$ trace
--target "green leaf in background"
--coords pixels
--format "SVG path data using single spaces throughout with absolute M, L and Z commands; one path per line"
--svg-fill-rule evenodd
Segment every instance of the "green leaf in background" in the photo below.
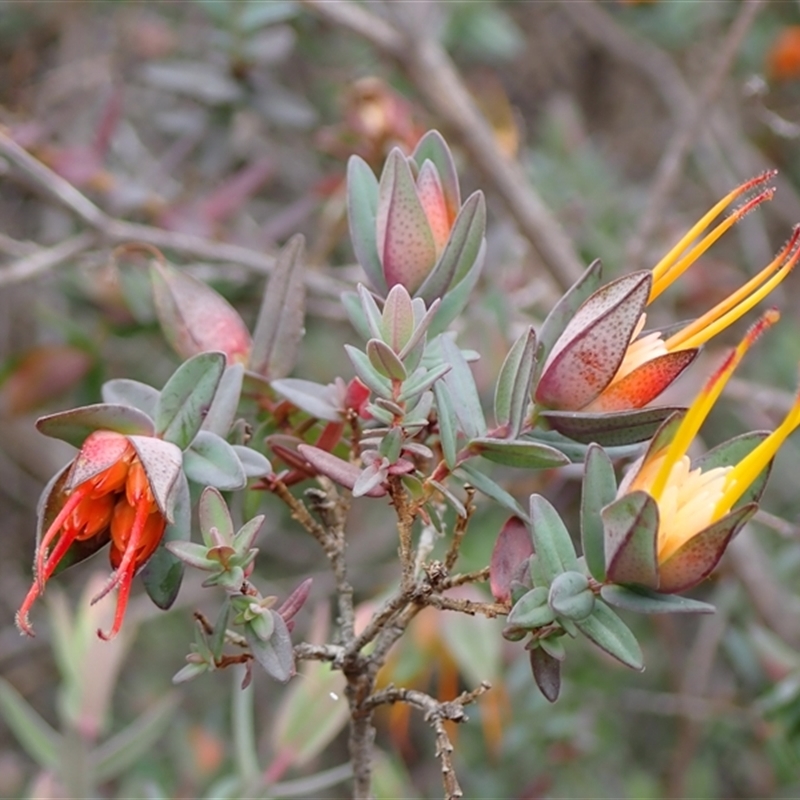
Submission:
M 279 701 L 270 734 L 273 751 L 288 757 L 294 766 L 301 767 L 318 756 L 343 729 L 349 718 L 348 705 L 345 696 L 346 681 L 342 673 L 323 662 L 309 662 L 302 667 L 299 679 L 292 682 Z
M 640 671 L 644 669 L 643 656 L 638 642 L 633 634 L 621 619 L 602 601 L 597 601 L 593 613 L 588 618 L 574 623 L 580 632 L 609 654 L 627 666 Z
M 90 433 L 100 430 L 107 430 L 126 435 L 135 435 L 152 436 L 154 432 L 153 420 L 143 412 L 131 406 L 114 404 L 102 403 L 82 407 L 41 417 L 36 422 L 37 429 L 46 436 L 62 440 L 79 448 Z
M 184 470 L 188 479 L 202 486 L 212 486 L 224 491 L 243 489 L 247 482 L 245 471 L 232 445 L 220 437 L 208 431 L 199 431 L 190 447 L 184 452 L 183 461 Z
M 161 392 L 156 413 L 156 433 L 166 441 L 172 442 L 183 449 L 189 446 L 199 430 L 212 404 L 219 384 L 225 369 L 226 359 L 222 352 L 206 352 L 193 357 L 180 366 L 167 382 Z
M 62 736 L 47 723 L 4 678 L 0 677 L 0 713 L 11 731 L 31 758 L 43 769 L 53 769 L 58 765 Z
M 117 778 L 139 762 L 156 744 L 173 724 L 180 699 L 179 693 L 171 693 L 161 696 L 150 708 L 126 727 L 99 746 L 91 753 L 90 766 L 95 782 L 102 783 Z
M 601 582 L 606 579 L 604 529 L 600 511 L 615 499 L 617 491 L 617 483 L 612 462 L 606 453 L 600 446 L 593 444 L 587 449 L 584 471 L 581 505 L 581 536 L 583 552 L 588 569 L 594 578 Z

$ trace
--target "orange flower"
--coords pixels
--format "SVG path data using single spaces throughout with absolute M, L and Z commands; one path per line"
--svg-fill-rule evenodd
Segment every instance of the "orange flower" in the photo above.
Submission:
M 157 504 L 144 467 L 128 436 L 101 429 L 89 435 L 75 459 L 46 493 L 43 505 L 45 516 L 52 500 L 59 510 L 39 542 L 35 557 L 35 579 L 15 619 L 22 633 L 34 635 L 28 617 L 31 606 L 43 591 L 47 581 L 59 567 L 73 562 L 67 555 L 75 546 L 87 555 L 111 541 L 110 562 L 114 570 L 106 585 L 91 601 L 95 602 L 118 587 L 116 612 L 111 630 L 107 633 L 98 630 L 99 637 L 109 640 L 120 631 L 134 575 L 150 557 L 162 539 L 167 521 Z

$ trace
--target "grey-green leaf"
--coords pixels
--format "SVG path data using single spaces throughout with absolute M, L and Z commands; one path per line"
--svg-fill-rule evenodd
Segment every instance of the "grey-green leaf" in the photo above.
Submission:
M 547 579 L 552 581 L 557 575 L 569 571 L 579 571 L 578 562 L 570 535 L 558 513 L 549 501 L 537 493 L 530 496 L 530 523 L 535 552 Z
M 501 426 L 508 426 L 508 439 L 516 439 L 520 434 L 531 399 L 531 388 L 535 363 L 536 336 L 533 327 L 529 327 L 516 341 L 507 354 L 497 379 L 494 397 L 494 411 L 496 423 Z
M 160 392 L 154 387 L 136 380 L 122 378 L 110 380 L 104 383 L 101 389 L 101 395 L 104 403 L 131 406 L 147 414 L 152 420 L 155 415 Z
M 356 259 L 365 271 L 373 287 L 384 296 L 387 290 L 376 242 L 376 223 L 378 200 L 378 181 L 368 164 L 359 156 L 351 156 L 347 168 L 347 202 L 348 218 L 351 240 Z
M 548 469 L 563 466 L 570 463 L 569 458 L 558 450 L 548 445 L 526 440 L 510 440 L 481 437 L 471 440 L 468 446 L 471 453 L 480 455 L 488 460 L 508 466 L 527 469 Z
M 602 601 L 597 601 L 593 613 L 587 618 L 574 624 L 588 638 L 609 654 L 630 668 L 641 671 L 644 667 L 642 651 L 634 635 L 621 619 Z
M 182 449 L 188 447 L 201 427 L 205 417 L 211 406 L 226 365 L 225 355 L 220 352 L 205 352 L 194 356 L 179 367 L 162 390 L 156 412 L 156 434 L 165 440 L 176 444 Z
M 601 588 L 601 597 L 609 604 L 625 610 L 646 614 L 677 613 L 699 613 L 706 614 L 715 612 L 715 607 L 708 603 L 677 595 L 659 593 L 642 587 L 630 587 L 615 585 L 606 585 Z
M 243 489 L 247 481 L 245 472 L 233 446 L 219 436 L 208 431 L 200 431 L 184 454 L 184 470 L 189 480 L 204 486 L 213 486 L 224 491 Z
M 108 430 L 127 435 L 153 436 L 154 430 L 153 421 L 147 414 L 131 406 L 105 403 L 100 403 L 40 417 L 36 423 L 37 429 L 44 435 L 62 440 L 79 448 L 88 435 L 98 430 Z
M 450 364 L 452 368 L 444 377 L 444 381 L 449 390 L 451 400 L 461 429 L 470 440 L 486 435 L 486 425 L 478 393 L 472 373 L 468 364 L 458 347 L 452 339 L 446 336 L 441 339 L 442 354 L 445 362 Z
M 588 568 L 593 577 L 601 583 L 606 578 L 603 522 L 600 513 L 603 508 L 614 500 L 617 490 L 617 484 L 612 462 L 604 450 L 596 444 L 590 444 L 586 454 L 581 503 L 581 534 L 583 553 Z
M 0 677 L 0 711 L 8 727 L 31 758 L 43 769 L 54 769 L 58 764 L 62 738 L 25 700 L 6 680 Z

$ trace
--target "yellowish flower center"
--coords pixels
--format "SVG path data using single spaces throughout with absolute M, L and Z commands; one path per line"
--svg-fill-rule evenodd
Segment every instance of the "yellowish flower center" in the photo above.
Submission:
M 691 469 L 691 461 L 685 454 L 672 465 L 664 487 L 657 501 L 659 512 L 659 525 L 657 547 L 658 562 L 663 563 L 699 532 L 710 525 L 730 510 L 726 509 L 720 513 L 719 502 L 723 497 L 728 475 L 733 467 L 717 467 L 704 472 L 699 468 Z M 660 455 L 646 463 L 631 483 L 629 490 L 642 490 L 648 493 L 668 454 L 664 450 Z

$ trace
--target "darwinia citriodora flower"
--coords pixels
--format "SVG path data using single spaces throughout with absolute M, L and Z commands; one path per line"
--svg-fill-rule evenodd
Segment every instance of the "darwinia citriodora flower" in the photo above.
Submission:
M 762 300 L 788 275 L 799 259 L 800 228 L 795 229 L 790 239 L 773 261 L 743 286 L 692 323 L 667 337 L 658 331 L 641 335 L 646 323 L 644 309 L 671 285 L 732 226 L 756 206 L 772 197 L 774 189 L 768 188 L 737 209 L 691 247 L 696 240 L 731 202 L 772 177 L 774 173 L 766 173 L 743 184 L 723 198 L 695 224 L 652 270 L 625 275 L 598 290 L 578 310 L 548 356 L 537 388 L 536 399 L 542 406 L 562 410 L 606 413 L 641 408 L 660 394 L 696 357 L 699 347 L 735 322 Z
M 709 380 L 686 413 L 670 442 L 654 452 L 648 452 L 639 469 L 620 486 L 620 497 L 638 491 L 646 492 L 656 503 L 658 510 L 656 556 L 660 580 L 657 587 L 660 591 L 675 592 L 690 588 L 708 575 L 721 556 L 729 540 L 755 510 L 755 504 L 742 515 L 735 510 L 736 505 L 775 456 L 782 443 L 800 424 L 800 394 L 781 424 L 737 463 L 705 469 L 692 467 L 687 450 L 736 367 L 759 334 L 778 319 L 778 311 L 770 310 L 752 327 L 744 339 Z M 707 535 L 714 526 L 715 536 Z
M 110 540 L 110 562 L 114 571 L 103 589 L 91 602 L 96 602 L 114 589 L 118 588 L 117 604 L 112 627 L 108 633 L 97 631 L 102 639 L 111 639 L 120 631 L 134 575 L 153 553 L 161 540 L 166 526 L 166 520 L 157 505 L 143 466 L 127 437 L 118 433 L 100 430 L 89 435 L 69 469 L 59 502 L 63 503 L 38 544 L 34 567 L 34 581 L 17 615 L 17 625 L 23 633 L 34 635 L 27 615 L 33 604 L 43 591 L 46 583 L 75 543 L 84 543 L 97 550 Z

